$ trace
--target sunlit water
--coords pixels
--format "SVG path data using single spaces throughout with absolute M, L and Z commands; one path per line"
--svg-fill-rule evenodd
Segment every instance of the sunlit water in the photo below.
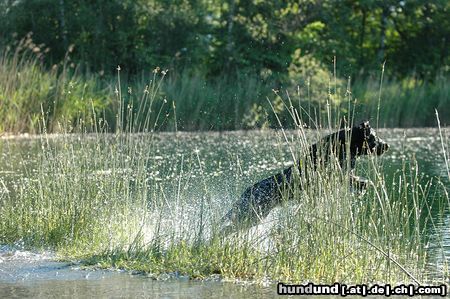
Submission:
M 204 281 L 192 281 L 182 277 L 172 278 L 168 276 L 155 280 L 143 275 L 111 270 L 90 270 L 82 269 L 78 266 L 63 262 L 55 262 L 52 253 L 36 253 L 3 247 L 0 251 L 0 298 L 118 298 L 213 298 L 217 297 L 230 298 L 252 298 L 271 297 L 276 294 L 275 288 L 260 286 L 253 284 L 238 284 L 224 283 L 217 279 L 212 278 Z
M 153 157 L 155 166 L 149 171 L 148 176 L 159 182 L 168 195 L 178 192 L 181 185 L 186 196 L 199 201 L 206 185 L 211 199 L 219 208 L 218 213 L 224 213 L 236 199 L 245 187 L 258 180 L 276 172 L 291 164 L 292 158 L 291 148 L 295 148 L 295 133 L 291 132 L 287 134 L 290 147 L 281 132 L 265 131 L 258 132 L 202 133 L 169 133 L 159 134 L 155 139 L 156 151 Z M 94 294 L 100 297 L 133 297 L 146 296 L 172 298 L 232 297 L 249 298 L 271 297 L 276 294 L 275 287 L 224 283 L 215 278 L 203 282 L 191 281 L 182 277 L 161 281 L 156 281 L 145 276 L 115 271 L 93 270 L 81 270 L 79 265 L 67 263 L 57 262 L 51 252 L 37 253 L 20 250 L 20 243 L 15 247 L 0 246 L 0 294 L 9 297 L 57 297 L 70 296 L 87 297 Z M 419 171 L 426 178 L 438 178 L 449 187 L 448 179 L 438 131 L 434 129 L 392 129 L 379 131 L 379 135 L 391 145 L 390 149 L 381 159 L 385 172 L 389 175 L 401 169 L 403 163 L 414 157 L 418 161 Z M 10 185 L 32 176 L 36 169 L 36 152 L 40 150 L 39 138 L 2 138 L 0 142 L 1 155 L 0 166 L 0 192 L 10 192 Z M 430 273 L 438 278 L 445 273 L 447 264 L 450 260 L 450 213 L 443 218 L 436 218 L 434 229 L 428 232 L 430 239 L 428 247 L 430 264 Z M 108 175 L 110 170 L 102 169 L 94 175 Z M 444 146 L 448 147 L 449 133 L 447 129 Z M 310 142 L 314 142 L 317 136 L 311 136 Z M 180 174 L 183 178 L 182 183 L 179 179 Z

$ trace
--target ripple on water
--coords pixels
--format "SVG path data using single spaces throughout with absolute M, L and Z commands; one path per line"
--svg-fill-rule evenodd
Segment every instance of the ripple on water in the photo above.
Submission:
M 177 198 L 176 194 L 180 191 L 189 215 L 198 215 L 197 208 L 206 184 L 213 207 L 219 207 L 217 211 L 220 214 L 225 212 L 247 186 L 292 164 L 292 156 L 286 143 L 278 141 L 278 133 L 271 131 L 246 133 L 236 132 L 219 134 L 199 133 L 177 134 L 178 146 L 174 146 L 173 134 L 162 134 L 155 137 L 156 146 L 159 150 L 152 160 L 153 164 L 148 169 L 147 177 L 161 182 L 161 188 L 167 191 L 166 198 Z M 390 144 L 390 149 L 382 158 L 385 162 L 383 166 L 394 171 L 402 168 L 402 161 L 415 157 L 418 161 L 420 170 L 432 176 L 444 175 L 445 170 L 439 135 L 436 129 L 380 129 L 378 134 Z M 7 281 L 19 281 L 46 280 L 62 278 L 67 279 L 83 279 L 96 277 L 84 271 L 74 271 L 83 275 L 67 274 L 72 271 L 70 264 L 51 261 L 54 257 L 51 252 L 36 253 L 10 248 L 0 247 L 0 283 Z M 8 188 L 8 177 L 12 178 L 9 182 L 14 182 L 24 168 L 36 166 L 35 155 L 29 153 L 34 149 L 40 150 L 38 146 L 10 140 L 8 146 L 3 153 L 0 163 L 1 174 L 0 183 L 4 180 Z M 447 259 L 450 255 L 448 233 L 449 220 L 435 231 L 436 237 L 444 240 L 444 255 Z M 105 168 L 92 173 L 99 176 L 110 175 L 109 169 Z M 289 141 L 296 132 L 286 132 Z M 188 224 L 194 216 L 179 222 Z M 254 230 L 265 230 L 266 226 L 254 227 Z M 294 150 L 299 147 L 295 142 L 290 145 Z M 129 169 L 123 169 L 123 174 L 129 173 Z M 183 175 L 177 178 L 183 168 Z M 435 253 L 437 260 L 441 253 Z M 449 138 L 447 130 L 444 134 Z M 265 221 L 271 221 L 270 216 Z M 269 247 L 271 244 L 261 244 Z M 312 136 L 308 141 L 313 142 Z
M 221 282 L 220 278 L 212 277 L 204 281 L 192 281 L 183 276 L 165 274 L 155 279 L 146 275 L 136 275 L 123 271 L 97 270 L 82 270 L 68 263 L 54 261 L 54 254 L 50 252 L 44 252 L 40 253 L 18 249 L 7 246 L 0 246 L 0 298 L 7 298 L 131 298 L 259 298 L 272 298 L 277 294 L 274 286 L 264 287 L 254 284 L 238 284 Z

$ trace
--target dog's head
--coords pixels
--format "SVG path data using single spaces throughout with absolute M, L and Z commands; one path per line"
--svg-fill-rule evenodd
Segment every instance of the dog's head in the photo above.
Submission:
M 349 130 L 350 129 L 343 129 L 337 132 L 324 137 L 320 142 L 312 145 L 310 151 L 313 160 L 315 164 L 321 152 L 325 149 L 330 152 L 332 152 L 339 157 L 339 162 L 342 166 L 346 166 L 347 152 L 347 146 L 349 146 L 350 151 L 349 155 L 351 168 L 354 168 L 357 156 L 375 154 L 380 155 L 387 151 L 389 147 L 387 143 L 377 136 L 375 130 L 372 128 L 367 120 Z M 324 161 L 328 160 L 328 155 L 325 155 Z M 347 143 L 348 138 L 350 138 L 350 144 Z
M 387 143 L 377 136 L 375 130 L 370 126 L 369 121 L 365 121 L 360 124 L 352 128 L 351 137 L 351 142 L 350 147 L 352 156 L 364 155 L 373 154 L 380 155 L 387 151 L 389 147 Z

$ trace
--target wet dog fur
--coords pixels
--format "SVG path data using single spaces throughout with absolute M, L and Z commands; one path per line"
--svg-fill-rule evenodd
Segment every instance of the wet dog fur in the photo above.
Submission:
M 271 210 L 281 202 L 283 198 L 283 192 L 288 187 L 293 184 L 293 173 L 295 170 L 294 165 L 274 175 L 262 180 L 247 188 L 238 200 L 222 219 L 222 232 L 228 234 L 243 226 L 248 227 L 255 225 L 269 214 Z M 349 130 L 344 129 L 324 137 L 318 143 L 314 144 L 309 147 L 309 153 L 312 162 L 315 168 L 319 163 L 327 163 L 332 154 L 338 157 L 340 166 L 344 168 L 347 164 L 346 157 L 348 157 L 346 150 L 346 146 L 348 146 L 350 153 L 350 167 L 354 169 L 357 156 L 373 154 L 380 155 L 389 149 L 388 144 L 378 137 L 367 120 Z M 351 176 L 352 184 L 355 185 L 360 189 L 364 189 L 367 184 L 367 180 L 356 176 Z M 346 145 L 346 138 L 350 137 L 350 144 Z M 300 161 L 297 168 L 301 174 Z M 320 157 L 324 157 L 325 161 L 320 161 Z

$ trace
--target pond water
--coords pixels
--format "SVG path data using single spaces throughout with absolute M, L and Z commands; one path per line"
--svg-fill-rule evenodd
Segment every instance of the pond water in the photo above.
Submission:
M 148 175 L 159 182 L 168 194 L 178 188 L 176 180 L 169 180 L 180 172 L 180 165 L 186 165 L 184 170 L 190 179 L 183 185 L 187 192 L 193 199 L 199 196 L 205 183 L 208 187 L 208 191 L 221 208 L 220 213 L 224 213 L 236 199 L 245 187 L 256 181 L 280 170 L 291 164 L 292 155 L 283 135 L 278 131 L 261 131 L 210 133 L 163 133 L 155 136 L 155 167 Z M 271 297 L 276 294 L 275 286 L 267 287 L 219 282 L 214 279 L 202 282 L 186 280 L 182 278 L 168 281 L 156 281 L 144 276 L 115 271 L 81 270 L 79 266 L 67 263 L 56 262 L 52 253 L 34 253 L 30 251 L 21 250 L 19 244 L 15 248 L 6 246 L 0 247 L 0 294 L 9 297 L 58 297 L 71 296 L 86 297 L 96 293 L 100 297 L 130 297 L 147 296 L 169 298 L 207 298 L 211 297 L 254 298 Z M 377 134 L 390 144 L 390 150 L 379 159 L 388 178 L 414 157 L 418 163 L 418 170 L 425 180 L 431 178 L 436 182 L 440 180 L 448 189 L 449 185 L 439 133 L 436 129 L 382 129 Z M 28 176 L 33 176 L 37 171 L 36 152 L 40 151 L 39 137 L 24 137 L 0 138 L 1 159 L 0 164 L 0 192 L 7 192 L 10 185 Z M 450 261 L 450 213 L 448 212 L 442 217 L 435 217 L 435 228 L 427 232 L 429 239 L 429 272 L 438 277 L 443 275 L 446 266 Z M 449 148 L 450 130 L 444 130 L 445 147 Z M 287 140 L 295 140 L 295 132 L 287 132 Z M 310 142 L 314 142 L 315 137 L 311 136 Z M 291 147 L 295 147 L 295 142 L 291 142 Z M 59 137 L 53 136 L 57 143 Z M 437 197 L 445 195 L 437 193 Z
M 78 266 L 63 262 L 54 261 L 54 256 L 50 253 L 36 253 L 4 247 L 0 248 L 0 298 L 7 298 L 130 298 L 211 298 L 215 297 L 236 298 L 258 298 L 271 297 L 276 294 L 275 288 L 258 286 L 253 284 L 241 285 L 220 282 L 216 279 L 211 279 L 204 281 L 194 281 L 182 278 L 157 280 L 151 279 L 143 275 L 129 273 L 122 271 L 82 269 Z
M 259 298 L 272 297 L 276 295 L 275 287 L 265 287 L 254 284 L 237 284 L 220 282 L 217 278 L 204 281 L 196 281 L 180 278 L 173 279 L 165 278 L 158 280 L 151 279 L 143 275 L 129 273 L 122 271 L 82 269 L 78 266 L 65 262 L 54 261 L 54 255 L 50 253 L 37 253 L 9 248 L 5 246 L 0 249 L 0 298 L 7 298 Z

